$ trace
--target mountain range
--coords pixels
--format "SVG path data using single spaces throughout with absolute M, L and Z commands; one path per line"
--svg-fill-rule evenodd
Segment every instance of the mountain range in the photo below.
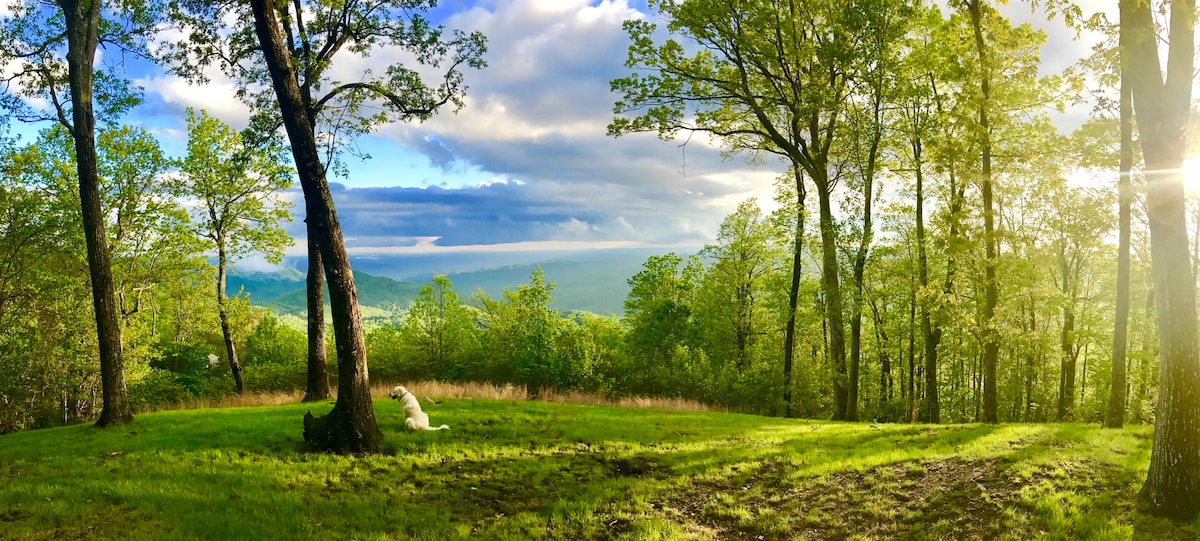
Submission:
M 528 283 L 534 268 L 541 267 L 547 281 L 557 285 L 550 295 L 555 299 L 553 307 L 563 313 L 575 310 L 607 315 L 621 315 L 629 289 L 627 280 L 641 270 L 643 262 L 655 252 L 632 251 L 577 260 L 561 260 L 538 263 L 506 265 L 446 274 L 459 296 L 468 300 L 477 289 L 493 297 L 500 297 L 506 288 L 513 289 L 518 285 Z M 270 308 L 278 315 L 304 315 L 306 308 L 305 274 L 298 269 L 304 266 L 303 260 L 297 260 L 278 270 L 268 272 L 233 269 L 228 279 L 230 293 L 245 291 L 254 305 Z M 364 314 L 393 314 L 405 308 L 436 274 L 428 272 L 400 277 L 391 277 L 378 275 L 404 267 L 373 258 L 369 261 L 351 261 L 354 266 L 364 262 L 376 275 L 355 269 L 354 276 Z

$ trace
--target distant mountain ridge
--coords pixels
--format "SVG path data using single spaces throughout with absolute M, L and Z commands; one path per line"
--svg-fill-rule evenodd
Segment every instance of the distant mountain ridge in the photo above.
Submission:
M 622 315 L 624 311 L 624 302 L 629 292 L 628 279 L 641 271 L 646 255 L 629 255 L 588 261 L 554 261 L 537 264 L 510 265 L 473 271 L 447 274 L 456 292 L 465 299 L 479 289 L 493 297 L 501 296 L 505 288 L 514 289 L 519 284 L 527 284 L 534 269 L 540 267 L 545 274 L 546 281 L 556 284 L 551 296 L 555 299 L 553 306 L 561 312 L 576 310 L 585 311 L 603 315 Z M 427 282 L 434 276 L 430 274 L 419 274 L 404 279 L 413 282 Z
M 233 294 L 242 289 L 247 293 L 252 304 L 269 308 L 279 315 L 303 315 L 307 310 L 306 274 L 296 269 L 285 269 L 275 272 L 232 272 L 228 279 L 228 291 Z M 359 271 L 353 271 L 360 306 L 378 308 L 385 311 L 394 311 L 408 306 L 417 296 L 422 285 L 399 281 L 389 278 L 370 275 Z M 327 307 L 329 300 L 327 288 L 324 296 Z
M 642 270 L 643 264 L 652 253 L 639 251 L 634 253 L 608 254 L 583 260 L 562 260 L 537 263 L 507 265 L 468 271 L 446 273 L 461 299 L 468 300 L 478 289 L 495 298 L 500 297 L 506 288 L 513 289 L 522 284 L 527 284 L 534 269 L 540 266 L 547 280 L 557 285 L 550 295 L 555 299 L 553 307 L 563 313 L 576 310 L 605 315 L 622 315 L 629 290 L 628 279 Z M 286 268 L 275 272 L 242 272 L 234 269 L 228 280 L 231 295 L 244 287 L 253 304 L 270 308 L 277 314 L 303 315 L 306 311 L 305 273 L 295 268 Z M 392 278 L 355 270 L 354 275 L 362 308 L 379 308 L 376 312 L 395 312 L 408 306 L 417 296 L 421 287 L 431 281 L 436 273 L 424 273 Z M 369 266 L 376 274 L 405 267 L 396 260 L 371 260 Z

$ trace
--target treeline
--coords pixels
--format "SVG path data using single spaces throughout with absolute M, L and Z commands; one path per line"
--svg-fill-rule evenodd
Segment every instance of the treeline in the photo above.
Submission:
M 792 236 L 786 208 L 767 214 L 749 200 L 723 222 L 716 242 L 690 258 L 671 254 L 650 258 L 631 280 L 624 319 L 577 313 L 558 315 L 550 306 L 553 287 L 536 271 L 529 282 L 495 300 L 479 294 L 464 302 L 444 276 L 427 286 L 398 326 L 377 328 L 367 334 L 373 377 L 403 380 L 426 378 L 478 380 L 626 395 L 681 396 L 744 412 L 826 418 L 834 413 L 836 366 L 832 363 L 819 270 L 803 275 L 796 318 L 795 362 L 789 382 L 781 359 L 787 325 Z M 998 285 L 1007 300 L 997 312 L 996 331 L 1002 336 L 998 377 L 1000 414 L 1003 421 L 1101 421 L 1110 394 L 1115 247 L 1111 245 L 1113 190 L 1070 186 L 1060 180 L 1005 194 L 1007 222 Z M 907 423 L 919 420 L 928 395 L 926 353 L 919 314 L 922 306 L 936 306 L 945 330 L 937 347 L 938 398 L 943 422 L 978 422 L 982 414 L 982 341 L 978 326 L 984 300 L 981 242 L 964 242 L 954 247 L 952 268 L 944 240 L 926 253 L 933 270 L 943 277 L 951 270 L 957 277 L 951 290 L 920 288 L 909 204 L 892 201 L 880 215 L 880 237 L 864 270 L 863 319 L 856 381 L 863 418 Z M 1144 423 L 1154 420 L 1158 371 L 1153 289 L 1148 263 L 1139 256 L 1134 259 L 1127 422 Z M 1146 235 L 1139 227 L 1135 254 L 1147 254 Z M 929 229 L 930 238 L 941 238 L 949 231 L 944 222 Z M 979 227 L 978 215 L 957 225 L 967 233 Z
M 232 373 L 242 372 L 237 350 L 255 362 L 305 352 L 302 339 L 298 352 L 262 345 L 265 312 L 251 307 L 245 295 L 225 299 L 224 260 L 256 251 L 276 261 L 290 240 L 278 226 L 290 216 L 278 193 L 290 183 L 281 177 L 277 154 L 241 145 L 241 136 L 208 116 L 189 114 L 189 153 L 176 159 L 165 155 L 149 131 L 125 126 L 104 129 L 97 135 L 97 165 L 108 246 L 125 379 L 132 407 L 149 407 L 201 396 L 217 397 L 243 389 Z M 101 407 L 101 373 L 92 295 L 72 137 L 62 126 L 43 130 L 35 141 L 22 145 L 13 140 L 0 141 L 0 255 L 0 432 L 95 419 Z M 248 388 L 278 388 L 269 369 L 248 374 Z

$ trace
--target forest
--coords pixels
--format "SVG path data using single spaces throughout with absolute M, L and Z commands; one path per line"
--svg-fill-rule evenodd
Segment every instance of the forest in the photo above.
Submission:
M 882 423 L 1067 422 L 1157 424 L 1145 498 L 1171 516 L 1195 517 L 1200 493 L 1200 377 L 1194 293 L 1200 257 L 1200 168 L 1193 169 L 1192 54 L 1195 45 L 1190 3 L 1121 3 L 1121 11 L 1089 13 L 1070 3 L 1037 3 L 1033 9 L 1101 39 L 1091 55 L 1061 73 L 1045 73 L 1040 53 L 1048 36 L 1028 24 L 1014 24 L 986 0 L 961 0 L 942 7 L 914 0 L 768 0 L 748 2 L 650 0 L 653 18 L 627 21 L 629 75 L 611 81 L 615 101 L 608 135 L 716 144 L 732 158 L 782 165 L 774 202 L 743 200 L 700 252 L 652 256 L 629 282 L 623 317 L 554 310 L 554 284 L 539 271 L 498 297 L 457 291 L 446 277 L 435 278 L 395 322 L 364 327 L 328 181 L 356 156 L 352 140 L 389 122 L 416 122 L 463 105 L 465 70 L 484 69 L 485 36 L 445 30 L 422 17 L 433 1 L 295 3 L 139 2 L 22 2 L 0 20 L 0 58 L 9 68 L 2 100 L 7 123 L 40 122 L 37 138 L 0 140 L 0 433 L 89 421 L 116 427 L 141 412 L 202 397 L 303 390 L 308 401 L 338 396 L 332 413 L 304 421 L 305 440 L 316 449 L 370 453 L 381 441 L 369 398 L 370 382 L 475 381 L 524 386 L 530 392 L 576 390 L 608 396 L 680 397 L 731 411 L 763 415 Z M 241 133 L 201 111 L 187 111 L 187 154 L 168 157 L 152 134 L 128 121 L 139 92 L 118 70 L 92 68 L 98 45 L 150 59 L 203 85 L 203 66 L 216 65 L 236 79 L 256 116 Z M 309 311 L 300 329 L 225 287 L 230 266 L 252 252 L 277 262 L 291 241 L 281 227 L 292 219 L 307 223 Z M 381 43 L 408 49 L 419 64 L 341 81 L 330 66 Z M 1069 132 L 1056 121 L 1067 110 L 1088 112 Z M 297 180 L 304 200 L 294 206 L 282 195 Z M 183 39 L 157 34 L 166 23 L 185 30 Z M 331 322 L 324 322 L 323 288 L 328 288 Z

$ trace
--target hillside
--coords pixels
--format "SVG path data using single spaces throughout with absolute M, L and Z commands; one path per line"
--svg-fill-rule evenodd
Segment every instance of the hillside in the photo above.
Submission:
M 404 432 L 400 404 L 380 397 L 375 407 L 389 450 L 376 456 L 327 456 L 299 452 L 301 415 L 328 411 L 327 403 L 140 414 L 132 425 L 106 430 L 84 425 L 0 435 L 0 539 L 501 539 L 894 539 L 1196 539 L 1196 527 L 1170 524 L 1140 514 L 1133 503 L 1148 462 L 1150 427 L 1107 431 L 1084 425 L 871 425 L 789 420 L 744 415 L 452 398 L 424 404 L 434 422 L 452 425 L 448 432 Z
M 555 299 L 554 307 L 562 312 L 577 310 L 606 315 L 621 315 L 624 310 L 623 303 L 628 294 L 628 279 L 641 270 L 646 258 L 658 252 L 639 250 L 620 254 L 581 256 L 576 260 L 563 260 L 532 264 L 505 265 L 474 270 L 447 273 L 460 297 L 467 300 L 478 289 L 494 297 L 502 296 L 504 289 L 527 283 L 533 270 L 540 266 L 549 280 L 557 285 L 552 295 Z M 430 282 L 437 273 L 424 273 L 401 277 L 392 274 L 408 265 L 386 259 L 357 262 L 373 272 L 354 271 L 361 306 L 377 308 L 376 312 L 392 312 L 397 307 L 404 307 L 414 299 L 422 286 Z M 305 274 L 295 268 L 286 268 L 274 273 L 232 271 L 228 280 L 228 289 L 231 294 L 244 287 L 253 304 L 270 308 L 277 314 L 302 315 L 306 309 Z
M 555 283 L 556 287 L 552 294 L 555 299 L 554 307 L 563 312 L 574 310 L 586 311 L 604 315 L 621 315 L 624 311 L 624 302 L 629 293 L 628 279 L 640 271 L 647 257 L 644 253 L 582 261 L 554 261 L 538 264 L 511 265 L 465 272 L 452 273 L 447 275 L 454 285 L 455 291 L 465 298 L 477 290 L 482 290 L 490 296 L 499 297 L 506 287 L 510 289 L 529 282 L 530 275 L 536 267 L 541 267 L 548 281 Z M 433 274 L 421 274 L 404 278 L 408 282 L 425 283 L 432 278 Z
M 302 315 L 307 309 L 305 274 L 295 269 L 285 269 L 275 273 L 258 273 L 230 274 L 228 290 L 232 293 L 243 287 L 253 304 L 270 308 L 277 314 Z M 361 306 L 377 308 L 388 311 L 407 306 L 418 294 L 421 284 L 403 282 L 384 277 L 370 275 L 357 270 L 353 272 Z M 326 307 L 330 303 L 327 288 L 325 294 Z

